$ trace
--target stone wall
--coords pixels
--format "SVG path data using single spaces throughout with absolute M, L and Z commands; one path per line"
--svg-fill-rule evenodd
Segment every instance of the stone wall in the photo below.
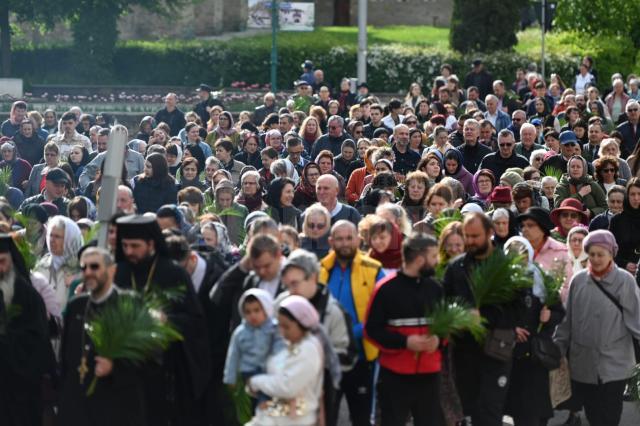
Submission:
M 448 26 L 451 18 L 453 4 L 452 0 L 368 0 L 368 25 L 378 26 L 393 25 L 425 25 Z M 332 25 L 334 21 L 334 8 L 335 0 L 316 0 L 316 25 Z M 352 25 L 357 25 L 358 7 L 358 0 L 350 0 L 350 21 Z

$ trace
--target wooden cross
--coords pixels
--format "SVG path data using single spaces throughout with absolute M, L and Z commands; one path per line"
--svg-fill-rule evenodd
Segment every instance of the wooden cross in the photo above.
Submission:
M 80 380 L 80 381 L 81 386 L 84 382 L 85 377 L 89 370 L 87 366 L 87 359 L 85 355 L 81 356 L 81 361 L 79 366 L 77 370 L 79 374 Z

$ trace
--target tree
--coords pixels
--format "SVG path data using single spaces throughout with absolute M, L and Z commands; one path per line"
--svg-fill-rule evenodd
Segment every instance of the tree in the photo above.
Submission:
M 179 6 L 183 4 L 186 0 L 61 0 L 67 3 L 66 8 L 72 31 L 77 59 L 75 72 L 78 77 L 98 82 L 101 77 L 110 75 L 112 68 L 112 61 L 116 43 L 118 39 L 117 21 L 120 16 L 129 11 L 132 6 L 136 5 L 165 16 L 177 12 Z
M 450 47 L 463 53 L 472 52 L 492 52 L 498 50 L 510 49 L 517 44 L 516 32 L 519 26 L 521 9 L 527 4 L 527 0 L 504 0 L 500 1 L 490 0 L 454 0 L 450 36 Z
M 5 78 L 11 76 L 11 33 L 10 18 L 12 14 L 17 17 L 18 21 L 25 22 L 29 22 L 35 25 L 42 25 L 46 27 L 51 27 L 59 16 L 58 3 L 54 0 L 0 0 L 0 45 L 2 73 Z
M 640 2 L 636 1 L 622 0 L 559 0 L 554 24 L 556 28 L 564 30 L 572 30 L 593 35 L 609 35 L 630 37 L 635 47 L 640 48 L 640 27 L 637 22 L 640 15 Z

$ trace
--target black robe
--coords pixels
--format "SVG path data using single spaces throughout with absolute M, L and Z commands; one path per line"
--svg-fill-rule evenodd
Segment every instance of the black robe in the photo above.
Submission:
M 61 426 L 80 426 L 91 425 L 100 426 L 123 425 L 137 426 L 145 424 L 144 387 L 141 367 L 136 367 L 124 361 L 114 360 L 112 373 L 97 380 L 95 390 L 91 396 L 87 396 L 87 391 L 94 377 L 96 354 L 91 340 L 84 330 L 85 316 L 88 322 L 107 305 L 118 300 L 120 290 L 114 289 L 107 299 L 99 304 L 92 302 L 87 294 L 80 295 L 69 302 L 65 311 L 60 360 L 61 368 L 59 406 L 57 424 Z M 78 369 L 81 363 L 83 334 L 86 347 L 87 364 L 88 370 L 81 385 Z
M 173 343 L 164 354 L 161 367 L 148 366 L 145 375 L 147 425 L 151 426 L 178 425 L 198 426 L 203 423 L 203 396 L 210 378 L 210 355 L 205 318 L 190 278 L 186 271 L 174 263 L 170 258 L 158 255 L 155 269 L 150 286 L 161 290 L 182 287 L 187 291 L 179 300 L 171 301 L 166 313 L 169 321 L 176 326 L 183 337 L 182 341 Z M 125 261 L 118 263 L 114 281 L 120 288 L 143 290 L 154 259 L 150 259 L 135 265 Z M 132 279 L 135 278 L 135 287 Z
M 41 297 L 31 285 L 19 275 L 16 275 L 14 293 L 10 306 L 4 306 L 4 301 L 0 295 L 0 423 L 4 426 L 42 426 L 43 405 L 41 396 L 42 376 L 51 369 L 53 361 L 45 306 Z

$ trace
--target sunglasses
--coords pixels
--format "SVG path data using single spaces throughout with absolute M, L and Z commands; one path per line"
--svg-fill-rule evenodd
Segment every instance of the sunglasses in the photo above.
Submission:
M 628 112 L 637 112 L 640 110 L 637 108 L 631 108 L 626 111 Z
M 326 227 L 326 223 L 318 223 L 310 222 L 308 225 L 309 229 L 315 230 L 316 229 L 320 230 Z
M 566 218 L 576 219 L 580 216 L 576 213 L 570 212 L 562 212 L 560 216 Z
M 607 168 L 602 170 L 603 173 L 614 173 L 615 171 L 615 169 L 613 168 Z
M 101 268 L 100 267 L 101 265 L 97 263 L 90 263 L 86 264 L 80 265 L 80 269 L 83 271 L 84 271 L 88 268 L 93 271 L 96 271 Z
M 500 143 L 499 146 L 502 147 L 510 147 L 514 145 L 515 144 L 509 143 Z
M 523 120 L 520 118 L 513 118 L 512 121 L 517 122 L 519 122 Z

